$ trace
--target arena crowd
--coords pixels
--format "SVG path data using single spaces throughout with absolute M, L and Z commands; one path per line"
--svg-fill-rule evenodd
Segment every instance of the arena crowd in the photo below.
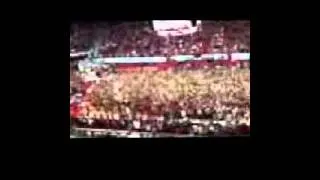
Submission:
M 140 132 L 186 134 L 212 136 L 227 135 L 248 135 L 250 131 L 250 61 L 216 61 L 204 60 L 177 62 L 169 58 L 174 55 L 214 53 L 250 52 L 250 22 L 246 21 L 226 22 L 214 22 L 204 22 L 200 31 L 190 36 L 164 38 L 156 35 L 146 23 L 124 23 L 111 27 L 102 23 L 87 26 L 79 25 L 73 25 L 71 29 L 70 44 L 70 49 L 82 50 L 95 49 L 97 57 L 121 57 L 168 56 L 167 62 L 154 64 L 110 64 L 106 66 L 96 66 L 81 72 L 77 66 L 78 61 L 70 63 L 70 104 L 71 126 L 82 128 L 112 129 L 125 130 L 129 132 Z
M 90 24 L 81 23 L 73 24 L 71 27 L 70 38 L 70 49 L 79 50 L 87 50 L 94 48 L 98 54 L 104 57 L 120 57 L 137 56 L 142 57 L 146 56 L 169 55 L 199 54 L 225 52 L 250 52 L 250 21 L 202 21 L 201 30 L 198 31 L 190 36 L 184 36 L 176 37 L 172 36 L 167 38 L 160 36 L 158 36 L 156 32 L 152 30 L 152 26 L 147 22 L 137 22 L 123 23 L 111 26 L 109 23 L 98 22 Z

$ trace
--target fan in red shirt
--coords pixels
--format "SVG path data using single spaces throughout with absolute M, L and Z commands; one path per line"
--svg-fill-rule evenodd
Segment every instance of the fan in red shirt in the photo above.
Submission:
M 76 105 L 70 105 L 70 116 L 73 118 L 78 118 L 81 112 L 80 108 Z

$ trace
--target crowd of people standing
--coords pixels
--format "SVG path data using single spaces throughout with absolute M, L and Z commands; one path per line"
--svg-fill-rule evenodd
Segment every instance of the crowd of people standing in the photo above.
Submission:
M 159 64 L 143 64 L 125 65 L 130 68 L 123 68 L 124 65 L 118 64 L 91 67 L 85 71 L 80 71 L 77 65 L 80 62 L 71 62 L 70 67 L 70 113 L 71 127 L 84 128 L 111 129 L 125 130 L 129 132 L 145 132 L 202 135 L 248 135 L 250 131 L 250 61 L 224 61 L 224 63 L 209 60 L 176 62 L 168 58 L 167 62 Z M 102 23 L 80 28 L 80 25 L 74 25 L 71 30 L 70 49 L 89 49 L 93 47 L 97 50 L 100 57 L 114 57 L 170 55 L 197 53 L 233 52 L 250 51 L 250 21 L 238 21 L 236 22 L 215 22 L 203 24 L 203 30 L 191 36 L 165 38 L 157 36 L 146 23 L 131 23 L 123 24 L 110 28 Z

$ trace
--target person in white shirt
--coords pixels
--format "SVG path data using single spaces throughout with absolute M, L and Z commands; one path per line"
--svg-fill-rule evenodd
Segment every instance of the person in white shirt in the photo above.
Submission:
M 238 107 L 236 107 L 232 109 L 232 118 L 235 118 L 239 110 Z
M 239 125 L 243 124 L 251 126 L 250 125 L 250 120 L 248 118 L 242 117 L 239 121 Z
M 145 125 L 145 130 L 147 131 L 151 131 L 151 125 L 149 123 Z
M 217 118 L 219 119 L 219 120 L 223 118 L 223 113 L 221 109 L 216 109 Z
M 161 122 L 165 120 L 163 119 L 165 119 L 163 115 L 159 115 L 161 116 L 158 116 L 157 120 Z
M 202 110 L 203 109 L 199 108 L 198 107 L 197 112 L 198 117 L 202 116 Z
M 113 113 L 113 120 L 120 120 L 120 116 L 118 112 L 114 112 L 116 113 Z
M 198 133 L 198 125 L 192 125 L 192 130 L 194 133 Z
M 88 119 L 87 120 L 88 125 L 92 126 L 91 125 L 93 124 L 94 120 L 90 118 Z
M 184 109 L 180 111 L 182 119 L 183 117 L 184 119 L 187 115 L 186 109 L 185 111 Z
M 209 128 L 209 132 L 214 132 L 215 130 L 215 129 L 213 125 L 210 125 Z
M 220 121 L 217 121 L 218 123 L 219 124 L 223 127 L 227 126 L 226 125 L 226 121 L 224 120 Z
M 231 121 L 232 119 L 232 114 L 227 114 L 225 118 L 226 121 Z
M 89 137 L 91 137 L 92 133 L 90 131 L 86 131 L 86 135 Z
M 134 119 L 133 124 L 134 129 L 140 129 L 140 126 L 141 124 L 139 120 L 135 120 Z

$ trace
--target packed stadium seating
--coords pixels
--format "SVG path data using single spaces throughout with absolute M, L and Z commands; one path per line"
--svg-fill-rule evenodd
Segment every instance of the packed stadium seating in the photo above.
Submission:
M 213 53 L 230 51 L 233 52 L 250 51 L 250 21 L 203 21 L 202 26 L 202 31 L 197 32 L 190 36 L 163 38 L 165 37 L 158 36 L 156 32 L 152 31 L 151 25 L 143 22 L 139 22 L 125 23 L 114 26 L 108 26 L 108 24 L 101 23 L 89 24 L 75 24 L 71 26 L 70 39 L 70 49 L 81 51 L 82 50 L 88 50 L 93 47 L 95 47 L 103 57 L 115 57 L 138 56 L 153 56 L 166 54 L 171 55 L 197 53 Z
M 149 24 L 145 22 L 134 22 L 111 25 L 106 23 L 84 24 L 78 23 L 72 25 L 70 35 L 70 49 L 75 52 L 92 50 L 96 52 L 97 57 L 111 57 L 114 62 L 120 57 L 161 57 L 165 58 L 154 63 L 137 62 L 133 59 L 121 59 L 121 62 L 129 60 L 125 63 L 110 63 L 90 67 L 83 70 L 79 68 L 79 64 L 90 62 L 95 60 L 83 60 L 70 63 L 70 106 L 71 126 L 81 128 L 114 129 L 141 132 L 149 132 L 202 135 L 241 135 L 250 133 L 250 61 L 231 57 L 230 53 L 250 52 L 250 21 L 202 21 L 202 30 L 191 35 L 178 37 L 162 37 L 157 35 Z M 200 54 L 227 53 L 228 57 L 223 60 L 197 58 Z M 195 55 L 186 60 L 174 60 L 173 55 L 191 55 Z

